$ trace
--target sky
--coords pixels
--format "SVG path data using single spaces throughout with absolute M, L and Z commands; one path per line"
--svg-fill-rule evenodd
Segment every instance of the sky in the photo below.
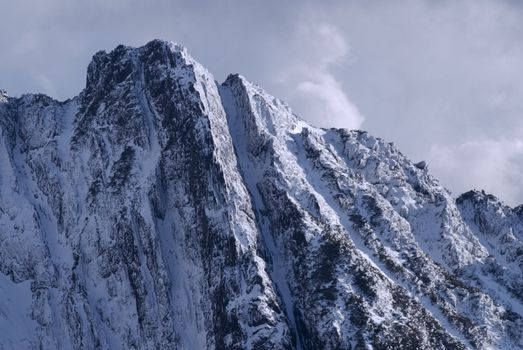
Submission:
M 177 1 L 157 0 L 84 0 L 10 1 L 0 0 L 0 87 L 14 97 L 29 92 L 41 92 L 61 100 L 76 96 L 84 87 L 86 68 L 93 54 L 102 49 L 108 51 L 120 44 L 140 46 L 155 38 L 179 42 L 221 82 L 230 73 L 240 73 L 272 94 L 286 101 L 299 116 L 316 126 L 364 129 L 393 143 L 413 161 L 426 160 L 431 173 L 456 196 L 470 189 L 482 189 L 497 196 L 511 206 L 523 204 L 523 28 L 523 3 L 506 0 L 442 0 L 354 1 L 344 0 L 302 1 L 208 0 Z

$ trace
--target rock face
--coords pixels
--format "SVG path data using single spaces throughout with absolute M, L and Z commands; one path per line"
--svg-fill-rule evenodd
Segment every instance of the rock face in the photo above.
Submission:
M 365 132 L 315 128 L 298 119 L 284 103 L 237 75 L 232 75 L 221 85 L 179 45 L 156 40 L 138 48 L 120 46 L 110 53 L 97 52 L 89 66 L 85 91 L 73 99 L 61 103 L 41 94 L 14 98 L 0 94 L 0 349 L 510 349 L 523 348 L 523 208 L 510 209 L 494 197 L 480 192 L 467 192 L 455 200 L 428 172 L 426 164 L 411 162 L 393 146 Z

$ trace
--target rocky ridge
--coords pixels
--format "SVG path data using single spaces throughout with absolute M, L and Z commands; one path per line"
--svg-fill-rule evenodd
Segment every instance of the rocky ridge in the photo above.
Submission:
M 62 103 L 43 95 L 25 95 L 16 99 L 0 93 L 0 258 L 0 349 L 319 349 L 458 349 L 523 348 L 523 208 L 508 208 L 495 197 L 475 190 L 455 198 L 429 174 L 426 164 L 411 162 L 392 145 L 363 131 L 314 128 L 295 116 L 287 105 L 238 75 L 230 75 L 222 85 L 180 45 L 157 40 L 139 48 L 119 46 L 110 53 L 97 52 L 88 68 L 86 88 L 76 97 Z

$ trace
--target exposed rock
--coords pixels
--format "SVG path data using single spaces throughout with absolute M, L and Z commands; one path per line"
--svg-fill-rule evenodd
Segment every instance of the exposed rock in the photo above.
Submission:
M 508 349 L 523 348 L 523 210 L 508 208 L 493 196 L 471 191 L 455 200 L 428 172 L 424 162 L 414 164 L 390 144 L 363 131 L 314 128 L 296 117 L 287 105 L 240 76 L 232 75 L 221 85 L 179 45 L 156 40 L 140 48 L 119 46 L 110 53 L 97 52 L 88 68 L 86 89 L 77 97 L 61 103 L 41 94 L 1 100 L 0 108 L 0 332 L 0 349 L 364 349 Z

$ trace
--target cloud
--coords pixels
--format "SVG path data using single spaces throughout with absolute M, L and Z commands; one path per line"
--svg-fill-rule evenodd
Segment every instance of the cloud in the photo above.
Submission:
M 76 95 L 85 85 L 85 70 L 93 53 L 101 49 L 110 50 L 120 43 L 137 46 L 157 37 L 180 42 L 222 82 L 229 73 L 240 73 L 272 94 L 287 101 L 297 114 L 316 125 L 361 128 L 395 143 L 402 152 L 415 160 L 432 159 L 431 170 L 442 175 L 442 183 L 457 193 L 465 188 L 470 179 L 468 169 L 473 168 L 491 175 L 474 176 L 473 186 L 508 193 L 502 182 L 516 186 L 513 192 L 514 202 L 523 202 L 520 183 L 507 177 L 496 178 L 488 168 L 482 169 L 483 158 L 478 155 L 464 160 L 465 145 L 478 143 L 487 148 L 486 140 L 502 145 L 522 139 L 523 131 L 523 5 L 517 1 L 470 0 L 454 1 L 402 0 L 394 1 L 294 0 L 275 2 L 268 1 L 150 0 L 79 1 L 51 0 L 44 2 L 21 0 L 4 3 L 0 14 L 0 31 L 11 34 L 0 36 L 0 88 L 6 88 L 13 97 L 25 92 L 47 92 L 62 100 Z M 512 174 L 519 161 L 516 154 L 501 165 L 505 174 Z M 489 181 L 498 182 L 495 189 Z
M 304 100 L 301 105 L 302 109 L 306 109 L 308 111 L 304 117 L 324 127 L 338 127 L 352 129 L 359 129 L 364 119 L 356 107 L 348 98 L 344 92 L 340 82 L 336 80 L 332 74 L 327 71 L 318 74 L 310 80 L 303 81 L 298 84 L 297 90 L 300 94 L 296 99 L 301 98 Z
M 523 140 L 517 139 L 510 140 L 491 140 L 467 142 L 456 146 L 442 145 L 436 145 L 432 146 L 429 158 L 433 173 L 438 177 L 443 184 L 448 184 L 456 195 L 471 189 L 483 189 L 497 196 L 510 205 L 515 206 L 523 203 Z
M 35 78 L 38 82 L 40 86 L 40 91 L 50 96 L 54 96 L 56 93 L 56 89 L 54 84 L 49 78 L 42 74 L 37 74 Z
M 351 129 L 358 129 L 363 124 L 364 118 L 345 92 L 341 81 L 336 78 L 332 70 L 337 66 L 348 61 L 349 48 L 342 34 L 332 25 L 315 23 L 314 25 L 298 25 L 292 38 L 291 58 L 284 66 L 280 68 L 276 80 L 281 86 L 281 90 L 292 91 L 288 95 L 289 103 L 294 106 L 300 116 L 316 125 L 324 127 L 339 127 Z M 316 21 L 306 21 L 314 23 Z
M 339 74 L 352 100 L 367 118 L 363 126 L 373 133 L 395 142 L 407 154 L 416 158 L 426 157 L 432 144 L 455 145 L 480 139 L 519 138 L 522 130 L 523 98 L 523 42 L 517 37 L 523 30 L 523 14 L 521 5 L 506 1 L 479 0 L 475 1 L 445 1 L 441 2 L 419 1 L 376 2 L 369 3 L 347 2 L 339 11 L 328 10 L 340 31 L 346 35 L 355 59 L 351 65 L 345 65 Z

